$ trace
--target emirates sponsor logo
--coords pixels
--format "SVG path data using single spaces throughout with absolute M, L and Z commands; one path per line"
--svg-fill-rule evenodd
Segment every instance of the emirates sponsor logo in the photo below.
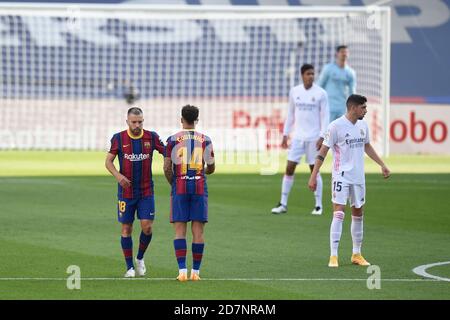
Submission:
M 130 161 L 142 161 L 148 159 L 149 159 L 150 155 L 149 154 L 145 154 L 139 153 L 141 154 L 136 154 L 132 153 L 134 154 L 124 154 L 124 159 L 126 159 Z

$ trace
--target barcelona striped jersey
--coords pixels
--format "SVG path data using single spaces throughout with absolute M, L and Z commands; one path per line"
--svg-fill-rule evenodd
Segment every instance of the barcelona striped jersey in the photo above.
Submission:
M 171 157 L 173 168 L 172 195 L 186 194 L 207 195 L 207 187 L 204 169 L 205 163 L 210 164 L 214 163 L 214 154 L 211 139 L 207 136 L 193 130 L 183 130 L 167 138 L 166 157 Z
M 120 167 L 120 173 L 131 181 L 132 186 L 124 189 L 119 183 L 118 188 L 118 198 L 134 199 L 153 195 L 152 164 L 153 150 L 158 151 L 161 155 L 165 156 L 165 147 L 157 133 L 152 131 L 142 130 L 141 136 L 135 137 L 127 130 L 114 134 L 111 140 L 111 146 L 109 153 L 113 154 L 118 156 Z

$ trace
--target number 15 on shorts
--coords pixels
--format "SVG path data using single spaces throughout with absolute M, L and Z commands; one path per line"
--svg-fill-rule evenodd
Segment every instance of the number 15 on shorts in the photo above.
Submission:
M 335 191 L 340 192 L 342 189 L 342 182 L 340 181 L 333 181 L 333 191 Z
M 342 197 L 343 181 L 334 181 L 333 179 L 332 186 L 332 199 L 334 203 L 339 203 L 343 201 L 339 201 L 343 198 Z

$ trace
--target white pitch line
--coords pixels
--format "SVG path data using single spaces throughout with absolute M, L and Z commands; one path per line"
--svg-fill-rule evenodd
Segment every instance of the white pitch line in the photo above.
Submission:
M 202 278 L 202 281 L 264 281 L 268 282 L 273 281 L 348 281 L 367 281 L 366 278 L 320 278 Z M 81 278 L 80 281 L 174 281 L 176 278 Z M 0 281 L 67 281 L 67 278 L 8 278 L 0 278 Z M 447 281 L 449 280 L 431 279 L 407 279 L 380 279 L 381 281 L 388 282 L 436 282 Z
M 450 264 L 450 261 L 445 261 L 447 262 L 440 262 L 424 265 L 419 266 L 413 269 L 412 271 L 417 274 L 421 276 L 439 281 L 441 281 L 450 282 L 450 278 L 441 277 L 433 275 L 430 274 L 426 272 L 427 269 L 432 267 Z

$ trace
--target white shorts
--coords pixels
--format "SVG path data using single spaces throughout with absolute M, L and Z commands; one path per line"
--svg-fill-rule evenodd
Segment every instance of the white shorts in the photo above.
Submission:
M 289 161 L 296 162 L 298 165 L 302 156 L 305 155 L 305 163 L 312 165 L 315 163 L 315 159 L 319 151 L 316 148 L 316 141 L 302 141 L 297 139 L 293 139 L 289 150 L 287 160 Z
M 342 181 L 335 177 L 333 177 L 332 182 L 332 202 L 336 204 L 345 205 L 347 204 L 347 200 L 350 199 L 351 207 L 360 208 L 365 204 L 365 184 L 350 184 L 346 182 Z

